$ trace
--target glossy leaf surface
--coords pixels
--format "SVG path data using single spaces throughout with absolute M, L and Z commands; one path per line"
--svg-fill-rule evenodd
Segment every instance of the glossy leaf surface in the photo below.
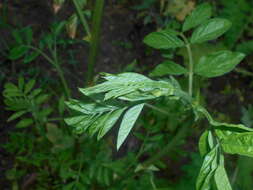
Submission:
M 222 155 L 220 155 L 220 160 L 219 165 L 215 172 L 214 179 L 216 184 L 217 190 L 232 190 L 232 188 L 229 181 L 224 165 L 224 156 Z
M 119 130 L 117 141 L 117 149 L 119 149 L 123 143 L 133 127 L 142 110 L 144 106 L 144 104 L 139 104 L 129 109 L 125 114 L 121 123 Z
M 215 77 L 220 76 L 227 73 L 231 71 L 235 68 L 235 66 L 241 62 L 244 57 L 244 54 L 236 52 L 226 51 L 220 51 L 201 57 L 198 63 L 195 67 L 195 73 L 204 77 Z
M 253 132 L 247 132 L 249 133 L 233 134 L 231 135 L 227 138 L 222 141 L 222 146 L 225 152 L 232 154 L 238 154 L 246 156 L 253 157 Z
M 218 165 L 217 162 L 218 147 L 216 146 L 205 156 L 204 161 L 201 168 L 197 179 L 196 186 L 196 190 L 210 190 L 211 188 L 211 181 L 214 175 L 214 173 Z
M 151 47 L 155 48 L 156 49 L 167 49 L 172 48 L 183 47 L 184 46 L 184 42 L 179 38 L 177 37 L 176 33 L 169 30 L 164 30 L 157 32 L 153 32 L 148 35 L 144 38 L 144 43 Z
M 231 22 L 226 19 L 216 18 L 212 19 L 211 19 L 206 22 L 198 27 L 199 28 L 195 29 L 191 37 L 191 43 L 201 43 L 206 41 L 213 40 L 217 38 L 223 34 L 230 28 L 231 24 Z

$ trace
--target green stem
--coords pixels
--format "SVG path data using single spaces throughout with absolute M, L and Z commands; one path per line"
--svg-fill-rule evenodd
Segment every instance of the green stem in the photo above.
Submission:
M 188 77 L 189 77 L 188 84 L 188 92 L 191 97 L 192 97 L 193 91 L 192 93 L 193 89 L 193 73 L 194 75 L 193 69 L 193 65 L 194 65 L 192 52 L 191 47 L 189 42 L 185 36 L 185 35 L 181 33 L 180 35 L 183 39 L 186 44 L 186 47 L 189 59 L 189 68 L 188 72 L 189 70 Z
M 166 115 L 169 116 L 169 113 L 166 111 L 157 107 L 147 103 L 145 103 L 146 106 L 157 111 Z
M 24 46 L 28 48 L 29 48 L 37 52 L 45 58 L 50 64 L 54 66 L 61 80 L 65 93 L 65 94 L 68 100 L 71 97 L 70 90 L 68 87 L 67 83 L 62 70 L 59 65 L 58 60 L 54 57 L 55 60 L 52 59 L 41 50 L 38 48 L 28 45 Z
M 150 182 L 152 186 L 153 190 L 157 190 L 157 188 L 154 182 L 154 176 L 152 172 L 151 171 L 150 178 Z
M 88 61 L 88 68 L 87 77 L 87 81 L 89 84 L 92 80 L 94 73 L 94 67 L 97 60 L 99 44 L 100 40 L 101 26 L 103 11 L 104 4 L 104 0 L 96 0 L 95 5 L 92 21 L 92 33 L 91 37 L 89 54 Z
M 248 71 L 242 68 L 235 68 L 235 71 L 242 74 L 243 75 L 253 77 L 253 72 Z
M 82 9 L 79 3 L 78 4 L 78 0 L 73 0 L 73 2 L 75 6 L 77 13 L 83 26 L 85 30 L 89 37 L 90 35 L 91 37 L 90 29 L 88 24 L 82 12 Z

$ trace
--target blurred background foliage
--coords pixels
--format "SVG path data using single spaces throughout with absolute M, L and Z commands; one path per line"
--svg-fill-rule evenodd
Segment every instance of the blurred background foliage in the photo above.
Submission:
M 145 112 L 127 141 L 118 153 L 114 145 L 116 130 L 112 132 L 100 141 L 86 135 L 77 135 L 63 122 L 63 116 L 69 113 L 63 102 L 68 98 L 81 96 L 75 89 L 96 83 L 100 71 L 113 73 L 131 71 L 147 74 L 151 73 L 154 67 L 164 59 L 173 59 L 182 64 L 187 58 L 185 50 L 167 50 L 160 53 L 145 46 L 142 42 L 144 36 L 152 31 L 168 28 L 179 29 L 186 16 L 199 4 L 208 1 L 198 0 L 107 0 L 103 7 L 99 7 L 103 1 L 79 0 L 53 0 L 49 1 L 39 0 L 1 0 L 0 5 L 0 86 L 1 90 L 0 147 L 0 189 L 7 190 L 31 189 L 36 190 L 134 190 L 191 190 L 195 188 L 195 180 L 202 162 L 197 150 L 197 140 L 203 129 L 204 122 L 198 124 L 196 131 L 184 134 L 184 139 L 178 142 L 162 157 L 154 161 L 148 168 L 141 164 L 150 159 L 165 146 L 169 144 L 171 139 L 180 127 L 181 107 L 174 101 L 163 100 L 155 105 L 162 109 L 166 109 L 172 114 L 164 116 L 155 111 Z M 229 49 L 243 52 L 247 55 L 242 64 L 233 72 L 223 77 L 209 81 L 197 80 L 196 87 L 204 86 L 203 93 L 198 97 L 201 102 L 208 105 L 219 119 L 225 121 L 241 122 L 251 128 L 253 124 L 252 88 L 253 84 L 253 23 L 252 0 L 209 0 L 215 16 L 227 18 L 233 23 L 232 27 L 218 43 L 213 42 L 192 46 L 196 61 L 204 54 L 223 49 Z M 230 158 L 227 167 L 230 180 L 235 190 L 253 190 L 253 162 L 245 157 Z M 184 87 L 186 82 L 183 78 L 180 82 Z M 92 56 L 90 49 L 94 48 Z M 102 19 L 102 26 L 98 20 Z M 92 76 L 89 80 L 88 75 Z

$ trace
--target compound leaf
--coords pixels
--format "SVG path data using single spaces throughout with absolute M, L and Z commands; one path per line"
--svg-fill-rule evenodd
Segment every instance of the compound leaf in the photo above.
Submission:
M 155 81 L 148 78 L 142 75 L 136 73 L 128 73 L 124 73 L 116 75 L 110 74 L 105 74 L 105 82 L 92 87 L 81 89 L 80 90 L 85 96 L 90 96 L 94 94 L 105 93 L 104 101 L 113 98 L 118 98 L 122 100 L 133 101 L 138 101 L 142 100 L 153 99 L 159 96 L 168 95 L 166 96 L 173 95 L 174 89 L 171 83 L 163 81 Z

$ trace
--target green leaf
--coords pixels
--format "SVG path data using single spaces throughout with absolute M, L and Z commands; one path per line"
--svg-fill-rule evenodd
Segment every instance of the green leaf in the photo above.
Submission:
M 183 32 L 184 32 L 193 28 L 197 26 L 205 21 L 210 18 L 212 13 L 212 9 L 209 3 L 204 3 L 200 5 L 186 18 L 186 19 L 183 25 Z
M 98 116 L 91 115 L 85 116 L 87 115 L 82 116 L 84 115 L 80 116 L 77 116 L 69 118 L 64 119 L 65 122 L 69 125 L 74 127 L 75 128 L 75 132 L 79 134 L 80 134 L 87 130 L 93 123 L 97 118 L 98 120 Z
M 50 96 L 47 94 L 43 94 L 39 95 L 35 100 L 35 103 L 38 105 L 44 103 Z
M 184 74 L 188 72 L 185 68 L 180 65 L 175 63 L 171 61 L 166 61 L 162 63 L 157 66 L 150 74 L 150 76 L 156 77 L 156 76 L 173 75 L 179 75 Z
M 246 156 L 253 157 L 253 132 L 246 132 L 244 133 L 236 134 L 232 134 L 230 135 L 225 139 L 221 142 L 223 148 L 226 153 L 234 154 L 238 154 Z
M 23 119 L 16 124 L 16 127 L 19 128 L 25 128 L 33 124 L 33 120 L 30 118 L 26 118 L 24 119 Z
M 24 55 L 25 55 L 28 50 L 29 49 L 25 46 L 18 46 L 16 47 L 15 47 L 12 49 L 11 50 L 8 57 L 10 58 L 8 59 L 15 60 L 16 60 L 20 58 Z
M 214 175 L 214 173 L 218 165 L 217 162 L 218 146 L 215 146 L 205 157 L 197 179 L 196 186 L 196 190 L 210 190 L 211 188 L 211 181 Z
M 32 94 L 29 94 L 30 99 L 31 98 L 34 98 L 39 95 L 42 91 L 42 89 L 38 88 L 34 90 L 30 93 Z
M 222 155 L 220 155 L 220 162 L 218 167 L 215 172 L 214 179 L 216 184 L 217 190 L 232 190 L 232 188 L 229 181 L 224 165 L 224 156 Z
M 171 30 L 164 30 L 157 32 L 153 32 L 147 35 L 144 39 L 144 43 L 156 49 L 166 49 L 173 48 L 182 47 L 184 46 L 184 42 L 180 39 L 179 39 L 175 33 L 176 32 L 171 32 Z
M 116 110 L 111 113 L 109 117 L 105 122 L 104 124 L 99 131 L 98 138 L 99 139 L 100 139 L 110 130 L 120 117 L 123 112 L 126 108 L 121 108 L 123 109 Z
M 136 121 L 144 106 L 144 104 L 138 104 L 140 105 L 136 105 L 128 110 L 125 114 L 121 123 L 119 130 L 117 141 L 117 149 L 119 149 L 125 140 L 129 133 L 133 127 Z
M 64 121 L 69 125 L 75 125 L 88 118 L 86 117 L 88 116 L 82 115 L 80 116 L 76 116 L 68 118 L 65 118 Z
M 94 103 L 87 103 L 72 99 L 66 102 L 65 102 L 67 106 L 71 109 L 81 113 L 90 115 L 91 114 L 96 114 L 111 111 L 117 109 L 118 109 L 118 107 L 109 105 L 101 105 Z
M 25 86 L 24 94 L 25 93 L 26 94 L 30 92 L 34 86 L 36 81 L 32 79 L 32 80 L 29 81 Z
M 204 156 L 209 152 L 208 137 L 209 131 L 206 130 L 201 136 L 199 142 L 198 146 L 199 148 L 200 155 L 203 157 Z
M 201 43 L 206 41 L 213 40 L 217 38 L 226 32 L 231 26 L 231 22 L 226 19 L 219 18 L 215 18 L 209 20 L 203 24 L 201 25 L 196 29 L 194 31 L 191 38 L 191 43 Z
M 222 130 L 229 131 L 244 132 L 253 132 L 253 129 L 251 128 L 249 128 L 241 124 L 230 124 L 228 123 L 215 121 L 209 113 L 205 108 L 199 105 L 196 106 L 194 105 L 193 104 L 193 108 L 195 112 L 197 112 L 201 113 L 205 116 L 209 123 L 217 129 Z M 233 132 L 229 132 L 231 133 Z
M 7 121 L 8 122 L 12 121 L 20 117 L 24 114 L 28 112 L 26 111 L 19 111 L 15 113 L 10 116 Z
M 24 78 L 23 77 L 19 77 L 18 82 L 18 88 L 22 91 L 24 87 Z
M 233 70 L 243 59 L 245 55 L 241 53 L 228 51 L 217 51 L 219 52 L 212 53 L 206 56 L 201 57 L 198 63 L 195 67 L 195 73 L 204 77 L 215 77 L 220 76 L 229 72 Z
M 156 98 L 160 96 L 166 96 L 173 95 L 174 91 L 173 86 L 169 82 L 161 81 L 155 81 L 148 78 L 140 74 L 134 73 L 124 73 L 116 75 L 110 74 L 105 74 L 104 78 L 108 81 L 88 88 L 83 89 L 79 89 L 84 95 L 89 96 L 100 93 L 105 93 L 105 97 L 104 100 L 106 100 L 114 98 L 118 98 L 122 100 L 131 101 L 137 101 Z
M 39 56 L 39 53 L 35 51 L 31 51 L 33 52 L 30 52 L 27 54 L 26 55 L 24 58 L 23 62 L 26 64 L 26 63 L 30 63 L 31 62 Z
M 95 120 L 94 118 L 94 122 L 92 122 L 90 127 L 89 128 L 89 135 L 92 136 L 101 129 L 107 120 L 109 119 L 111 112 L 107 113 L 106 113 L 100 116 L 99 114 Z

